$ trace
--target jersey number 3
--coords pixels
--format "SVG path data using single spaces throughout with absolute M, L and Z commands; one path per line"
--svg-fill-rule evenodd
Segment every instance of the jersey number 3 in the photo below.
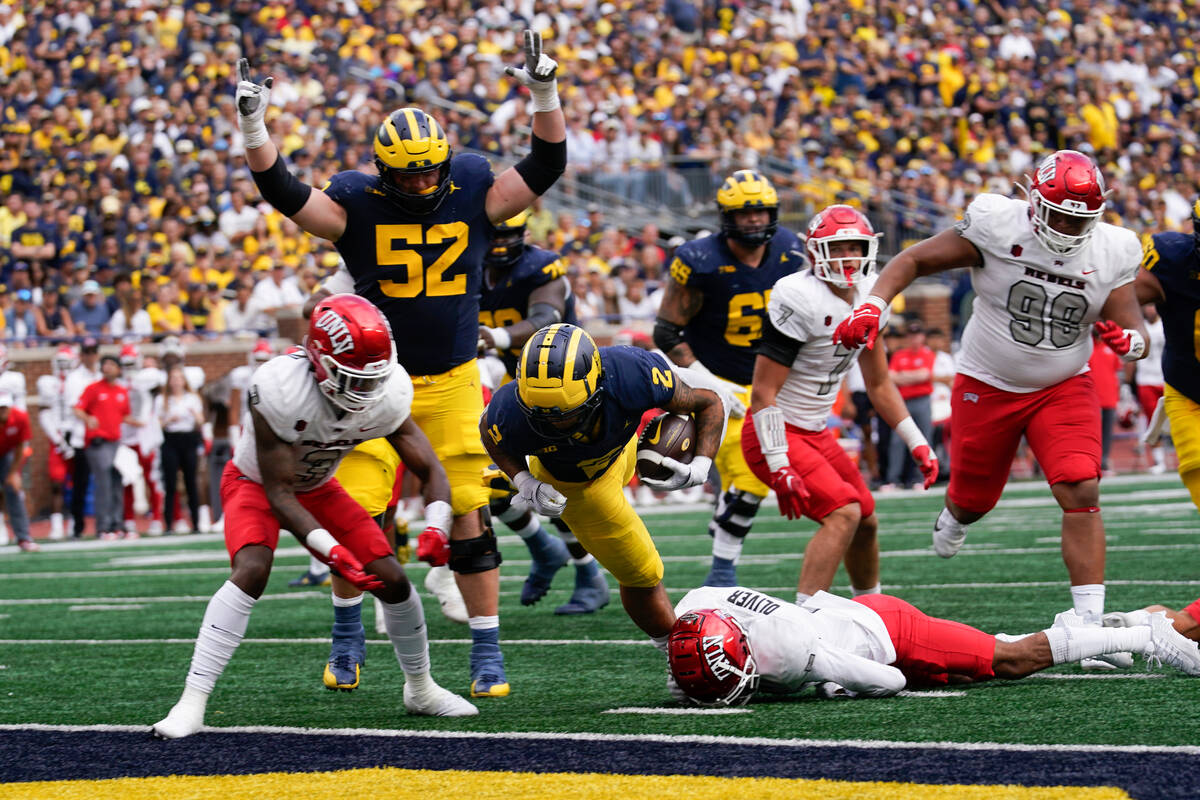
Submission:
M 467 248 L 469 228 L 466 222 L 452 222 L 433 225 L 426 232 L 421 224 L 403 224 L 377 225 L 375 229 L 378 266 L 404 266 L 408 273 L 403 281 L 379 280 L 380 291 L 389 297 L 400 298 L 414 298 L 424 292 L 426 296 L 435 297 L 459 295 L 466 293 L 466 274 L 460 274 L 449 280 L 443 278 L 444 273 L 453 266 Z M 436 245 L 449 241 L 449 245 L 441 255 L 426 268 L 419 251 L 408 248 L 396 248 L 396 243 Z

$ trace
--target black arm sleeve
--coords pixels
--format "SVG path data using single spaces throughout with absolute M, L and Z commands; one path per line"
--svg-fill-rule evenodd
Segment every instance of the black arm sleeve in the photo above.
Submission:
M 665 353 L 669 353 L 679 344 L 684 342 L 684 328 L 657 316 L 653 332 L 653 340 L 656 346 Z
M 803 343 L 784 334 L 774 327 L 768 317 L 763 316 L 763 334 L 758 343 L 756 352 L 782 365 L 791 367 Z
M 287 217 L 291 217 L 302 209 L 311 194 L 312 187 L 296 178 L 287 168 L 282 155 L 277 155 L 275 162 L 266 171 L 252 171 L 252 176 L 264 199 Z
M 546 192 L 565 171 L 567 160 L 567 148 L 565 139 L 560 142 L 548 142 L 533 134 L 529 154 L 514 166 L 531 190 L 540 196 Z

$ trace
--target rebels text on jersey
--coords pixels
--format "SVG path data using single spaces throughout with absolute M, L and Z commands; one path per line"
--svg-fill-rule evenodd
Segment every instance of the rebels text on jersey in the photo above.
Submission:
M 862 351 L 833 344 L 832 334 L 838 323 L 852 312 L 871 292 L 876 280 L 873 274 L 856 284 L 851 304 L 844 301 L 809 269 L 784 277 L 775 286 L 768 303 L 768 314 L 772 326 L 782 334 L 801 343 L 790 373 L 779 390 L 776 401 L 787 423 L 806 430 L 817 431 L 824 430 L 845 373 L 855 364 Z M 886 324 L 890 311 L 885 310 L 881 316 L 880 327 Z
M 476 358 L 478 306 L 482 260 L 492 238 L 492 227 L 485 210 L 485 198 L 495 178 L 487 161 L 479 155 L 463 154 L 452 157 L 449 192 L 438 210 L 425 216 L 406 215 L 379 190 L 379 177 L 355 171 L 337 173 L 323 191 L 347 210 L 346 230 L 335 244 L 354 280 L 355 292 L 378 306 L 391 323 L 399 362 L 412 375 L 437 375 Z
M 503 282 L 493 287 L 487 286 L 487 269 L 484 273 L 483 288 L 480 300 L 479 324 L 488 327 L 508 327 L 523 320 L 528 309 L 530 294 L 536 289 L 565 275 L 567 265 L 557 253 L 532 246 L 526 246 L 519 261 L 507 274 Z M 510 377 L 515 374 L 521 347 L 516 347 L 499 354 Z M 565 290 L 565 311 L 562 322 L 576 324 L 574 295 L 568 285 Z
M 643 414 L 650 409 L 659 408 L 670 402 L 673 396 L 676 377 L 664 357 L 630 346 L 600 347 L 603 374 L 598 385 L 603 397 L 598 417 L 597 432 L 591 440 L 584 441 L 579 438 L 548 440 L 533 431 L 518 401 L 516 380 L 498 389 L 485 411 L 487 434 L 498 447 L 514 458 L 523 461 L 526 456 L 536 456 L 551 475 L 564 482 L 587 482 L 599 477 L 616 461 L 635 434 Z
M 1111 291 L 1134 280 L 1143 253 L 1135 233 L 1100 221 L 1088 245 L 1074 256 L 1062 257 L 1047 251 L 1034 236 L 1028 202 L 985 192 L 973 200 L 955 229 L 981 252 L 983 266 L 970 269 L 975 296 L 972 314 L 963 335 L 958 371 L 1007 392 L 1026 393 L 1048 387 L 1086 371 L 1092 348 L 1090 331 Z
M 1146 242 L 1142 264 L 1161 284 L 1165 298 L 1157 306 L 1163 325 L 1165 342 L 1162 359 L 1162 370 L 1164 382 L 1194 401 L 1200 403 L 1200 337 L 1200 279 L 1200 256 L 1193 236 L 1176 232 L 1166 232 L 1153 235 Z
M 752 379 L 755 357 L 755 346 L 762 335 L 762 322 L 772 288 L 778 280 L 802 267 L 805 259 L 798 236 L 780 227 L 770 242 L 758 267 L 749 267 L 735 257 L 721 234 L 715 234 L 686 243 L 678 248 L 669 269 L 670 279 L 681 285 L 698 289 L 703 295 L 702 307 L 684 328 L 684 339 L 696 357 L 717 376 L 741 385 L 749 385 Z
M 395 368 L 379 401 L 360 413 L 347 413 L 338 409 L 321 394 L 306 355 L 296 354 L 275 357 L 255 371 L 248 391 L 249 405 L 259 413 L 278 437 L 292 446 L 296 464 L 295 487 L 297 492 L 315 489 L 330 480 L 345 454 L 361 442 L 391 434 L 409 417 L 413 393 L 411 379 L 402 367 Z M 253 416 L 248 414 L 243 421 L 241 437 L 235 448 L 234 464 L 248 479 L 261 483 L 262 477 L 258 462 Z

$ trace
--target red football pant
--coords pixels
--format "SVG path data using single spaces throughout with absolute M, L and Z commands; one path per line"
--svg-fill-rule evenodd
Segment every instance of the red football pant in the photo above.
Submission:
M 1101 414 L 1091 375 L 1084 373 L 1043 389 L 1028 393 L 1007 392 L 960 373 L 955 379 L 952 398 L 949 499 L 961 509 L 984 514 L 995 506 L 1007 481 L 1012 463 L 1022 435 L 1026 438 L 1049 483 L 1076 482 L 1099 477 L 1101 460 Z
M 334 478 L 318 488 L 296 494 L 297 501 L 340 543 L 365 565 L 371 562 L 394 554 L 379 526 Z M 221 497 L 225 515 L 225 540 L 231 561 L 239 550 L 250 545 L 263 545 L 275 551 L 281 526 L 272 512 L 263 486 L 244 476 L 231 460 L 222 472 Z
M 852 599 L 874 610 L 883 620 L 897 653 L 897 660 L 892 664 L 906 676 L 908 687 L 946 685 L 950 675 L 969 677 L 973 682 L 994 678 L 993 664 L 996 642 L 995 637 L 962 623 L 929 616 L 906 601 L 886 594 L 859 595 Z
M 48 475 L 51 483 L 61 487 L 65 486 L 68 475 L 73 474 L 73 459 L 69 460 L 65 459 L 56 447 L 50 445 L 48 453 Z
M 148 504 L 152 519 L 162 521 L 163 517 L 162 508 L 163 496 L 157 473 L 154 468 L 157 451 L 152 451 L 148 454 L 144 453 L 140 446 L 132 446 L 138 456 L 139 463 L 142 469 Z M 124 486 L 124 520 L 135 520 L 134 503 L 134 492 L 132 486 Z
M 861 516 L 865 518 L 874 512 L 874 500 L 860 472 L 838 443 L 837 437 L 830 428 L 816 433 L 786 424 L 789 463 L 799 472 L 811 496 L 804 510 L 804 515 L 818 522 L 837 509 L 856 502 L 860 505 Z M 758 479 L 769 485 L 770 471 L 763 456 L 751 416 L 747 414 L 743 427 L 741 439 L 743 453 L 747 464 Z
M 1163 385 L 1138 385 L 1137 390 L 1137 397 L 1142 411 L 1148 423 L 1152 418 L 1159 399 L 1163 396 L 1164 392 Z

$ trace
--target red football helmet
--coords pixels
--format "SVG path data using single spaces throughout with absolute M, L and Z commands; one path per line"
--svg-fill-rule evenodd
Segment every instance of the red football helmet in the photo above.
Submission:
M 862 213 L 847 205 L 837 204 L 828 207 L 821 211 L 812 219 L 807 232 L 806 245 L 814 274 L 819 278 L 835 286 L 846 288 L 854 286 L 873 271 L 875 265 L 880 234 L 875 233 L 870 222 Z M 861 257 L 833 257 L 830 253 L 830 246 L 835 242 L 862 242 L 863 249 Z
M 1103 212 L 1108 194 L 1101 171 L 1088 156 L 1073 150 L 1059 150 L 1043 159 L 1030 183 L 1029 190 L 1034 235 L 1050 252 L 1062 256 L 1071 256 L 1081 251 L 1090 239 Z
M 251 355 L 253 363 L 262 363 L 268 361 L 272 358 L 273 353 L 270 341 L 265 338 L 259 338 L 256 342 L 252 351 Z
M 669 669 L 680 689 L 690 698 L 702 705 L 719 706 L 741 705 L 747 702 L 758 686 L 759 678 L 745 629 L 733 616 L 717 609 L 700 609 L 685 613 L 676 620 L 669 635 L 668 644 Z
M 119 360 L 123 368 L 140 367 L 141 363 L 141 355 L 139 349 L 135 343 L 127 343 L 122 346 L 119 355 Z
M 322 393 L 336 406 L 350 413 L 361 412 L 382 395 L 388 378 L 396 365 L 395 351 L 389 324 L 378 308 L 365 299 L 353 294 L 336 294 L 321 301 L 313 311 L 304 345 Z
M 55 374 L 62 375 L 74 368 L 78 363 L 77 354 L 72 346 L 64 344 L 57 349 L 52 361 L 52 369 Z

